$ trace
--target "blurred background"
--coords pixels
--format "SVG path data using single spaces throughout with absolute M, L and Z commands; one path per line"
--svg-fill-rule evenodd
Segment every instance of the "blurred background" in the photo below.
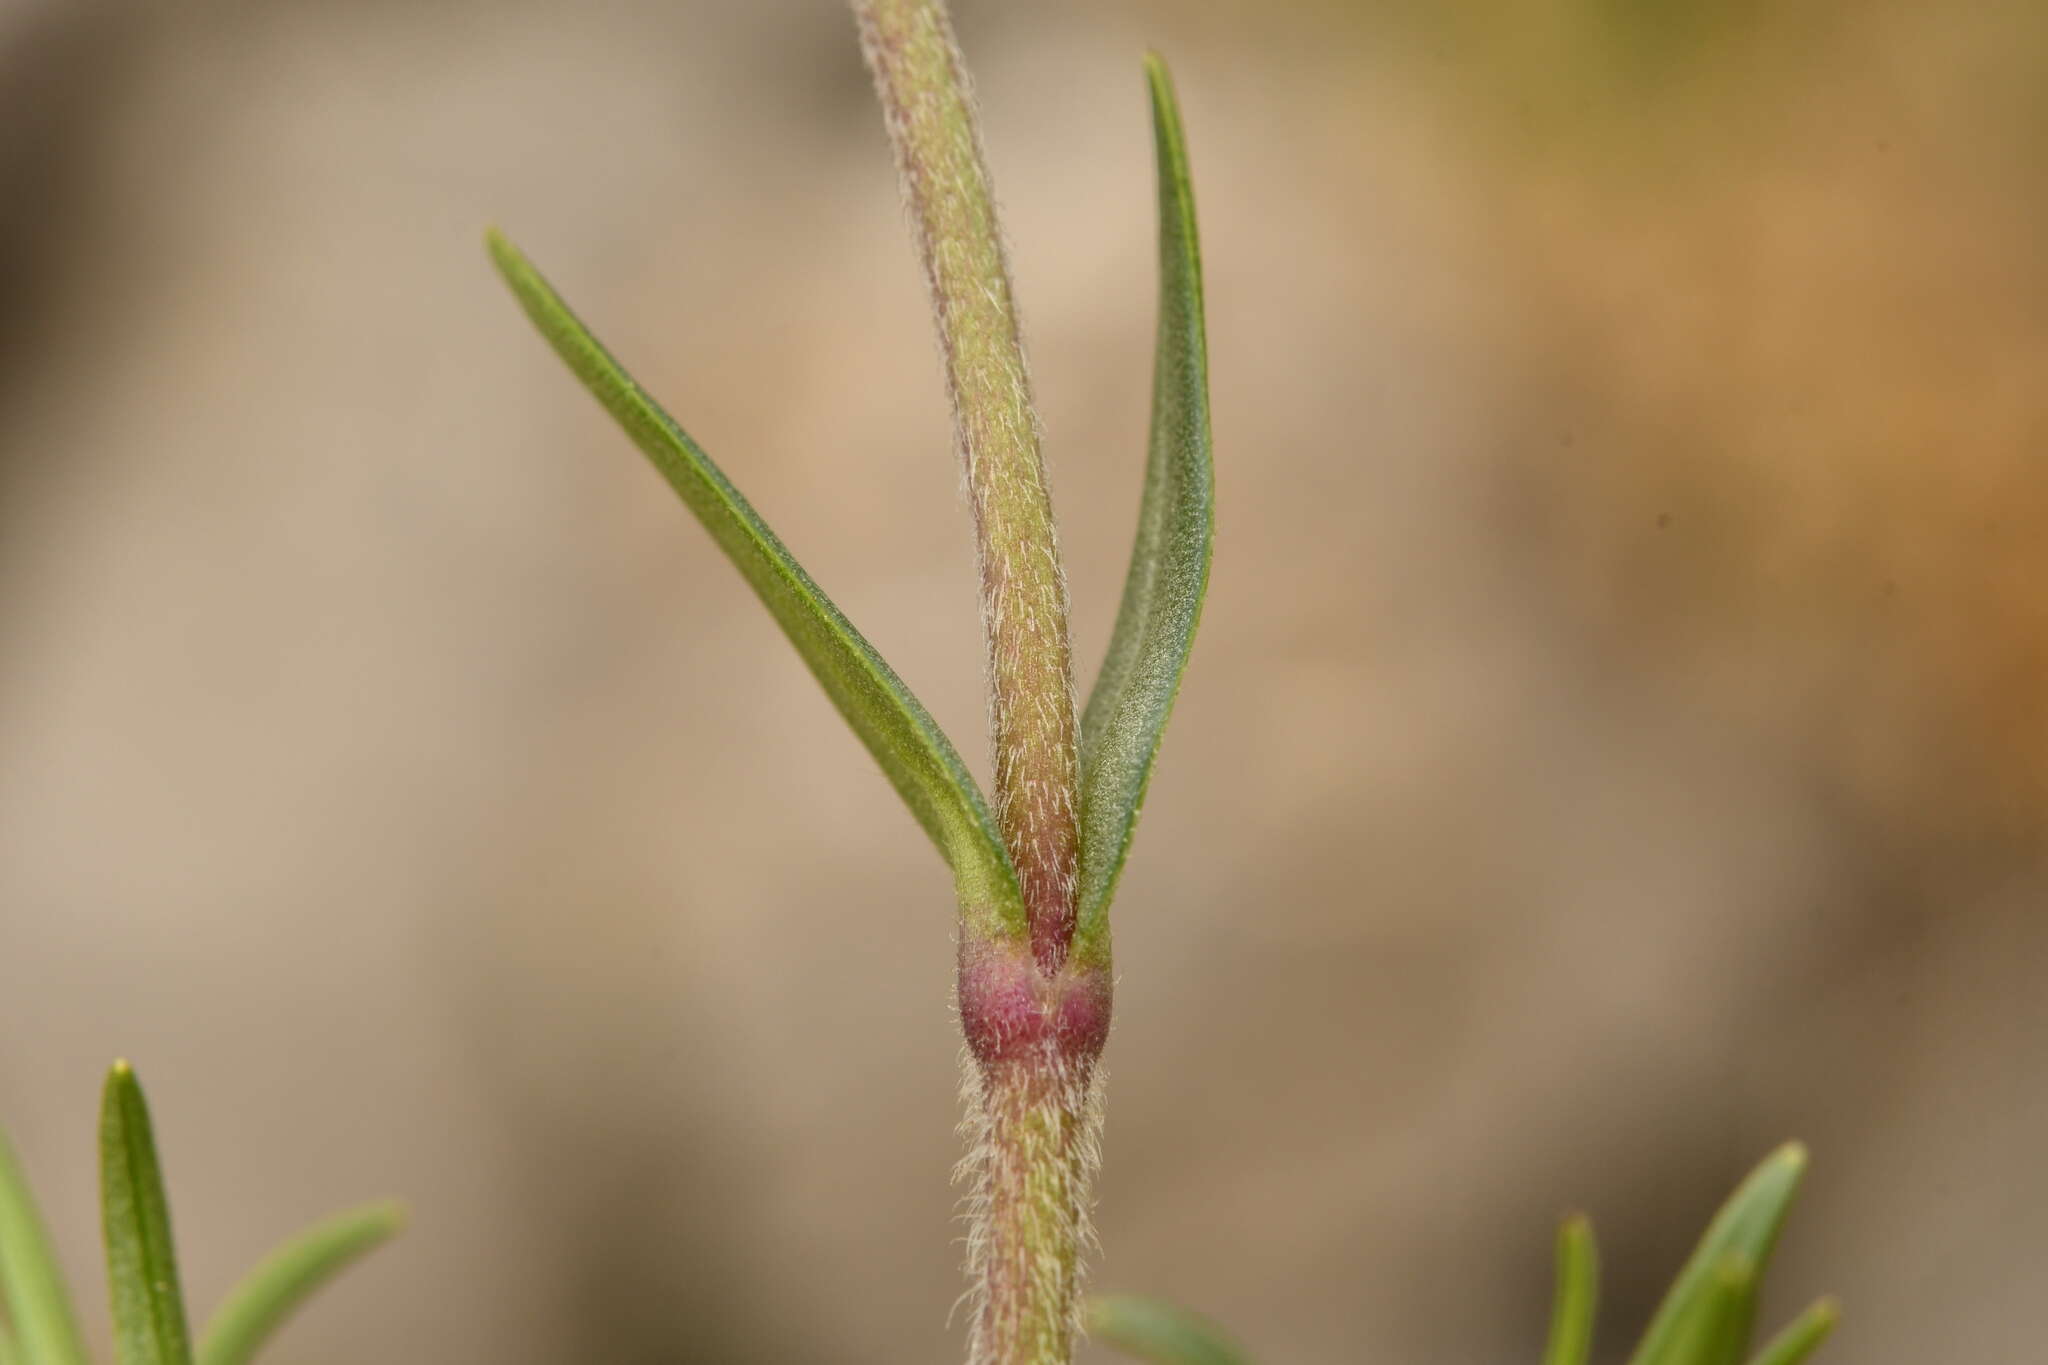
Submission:
M 1730 1 L 960 0 L 1044 409 L 1086 681 L 1105 644 L 1137 503 L 1152 334 L 1153 196 L 1140 52 L 1170 56 L 1185 106 L 1207 253 L 1221 515 L 1211 602 L 1118 907 L 1119 987 L 1097 1285 L 1171 1296 L 1213 1313 L 1271 1362 L 1526 1362 L 1539 1354 L 1555 1219 L 1589 1210 L 1606 1249 L 1605 1360 L 1618 1361 L 1716 1201 L 1773 1144 L 1801 1136 L 1817 1159 L 1773 1280 L 1772 1317 L 1835 1290 L 1848 1316 L 1829 1358 L 1872 1365 L 2031 1359 L 2048 1328 L 2048 920 L 2048 257 L 2048 9 L 2029 0 L 1776 6 Z M 289 1330 L 275 1361 L 895 1362 L 957 1359 L 950 908 L 943 867 L 727 564 L 522 321 L 482 256 L 482 226 L 502 224 L 725 466 L 986 773 L 971 553 L 923 299 L 852 24 L 834 0 L 273 0 L 0 0 L 0 1116 L 39 1186 L 102 1344 L 92 1133 L 102 1068 L 132 1056 L 153 1094 L 196 1308 L 305 1219 L 386 1192 L 411 1201 L 414 1226 Z

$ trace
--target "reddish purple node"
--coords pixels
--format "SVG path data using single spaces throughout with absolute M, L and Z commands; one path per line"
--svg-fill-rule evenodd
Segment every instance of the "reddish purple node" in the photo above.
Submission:
M 1095 968 L 1079 969 L 1069 965 L 1049 976 L 1040 971 L 1030 950 L 968 940 L 961 946 L 958 997 L 962 1026 L 971 1051 L 984 1066 L 1050 1052 L 1062 1060 L 1093 1062 L 1100 1054 L 1108 1036 L 1113 990 L 1107 971 Z

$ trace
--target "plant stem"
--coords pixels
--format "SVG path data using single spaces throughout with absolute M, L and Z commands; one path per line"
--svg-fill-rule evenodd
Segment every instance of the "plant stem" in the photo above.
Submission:
M 970 1206 L 969 1270 L 976 1313 L 970 1327 L 969 1365 L 1065 1365 L 1070 1359 L 1081 1298 L 1082 1258 L 1093 1238 L 1088 1217 L 1090 1189 L 1099 1158 L 1101 1072 L 1090 1058 L 1075 1063 L 1048 1049 L 993 1065 L 971 1060 L 968 1069 L 969 1125 L 975 1140 L 968 1159 L 976 1183 Z
M 967 1065 L 969 1153 L 961 1170 L 970 1178 L 968 1260 L 973 1313 L 969 1365 L 1067 1365 L 1079 1321 L 1084 1254 L 1092 1242 L 1089 1214 L 1102 1120 L 1100 1056 L 1111 1017 L 1112 985 L 1107 966 L 1072 963 L 1048 978 L 1023 944 L 979 941 L 962 935 L 958 1006 L 971 1057 Z
M 1084 963 L 1068 961 L 1076 917 L 1078 830 L 1077 722 L 1068 629 L 1068 600 L 1009 275 L 962 62 L 942 0 L 852 0 L 864 49 L 886 116 L 931 296 L 975 526 L 989 664 L 997 824 L 1023 893 L 1027 933 L 1015 939 L 962 922 L 958 1000 L 968 1046 L 971 1298 L 970 1365 L 1067 1365 L 1076 1330 L 1101 1108 L 1098 1057 L 1107 1036 L 1112 992 L 1106 951 Z
M 1021 884 L 1034 955 L 1048 976 L 1062 964 L 1073 932 L 1078 847 L 1076 717 L 1068 628 L 1068 601 L 1008 267 L 974 120 L 966 76 L 943 0 L 853 0 L 862 43 L 885 112 L 933 301 L 954 422 L 974 515 L 990 673 L 997 818 Z

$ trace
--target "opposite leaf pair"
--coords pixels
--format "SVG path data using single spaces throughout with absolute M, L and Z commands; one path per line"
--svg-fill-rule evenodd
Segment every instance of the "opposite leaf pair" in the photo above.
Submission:
M 1156 56 L 1145 64 L 1152 105 L 1158 178 L 1160 281 L 1150 444 L 1136 541 L 1107 658 L 1081 717 L 1079 749 L 1081 853 L 1072 958 L 1100 965 L 1108 954 L 1108 910 L 1197 625 L 1210 563 L 1213 497 L 1201 265 L 1184 136 L 1169 74 Z M 535 327 L 660 472 L 746 579 L 953 869 L 965 932 L 982 941 L 1025 936 L 1027 919 L 1017 871 L 986 800 L 952 744 L 907 686 L 815 583 L 708 455 L 605 349 L 518 248 L 494 230 L 486 238 L 495 263 Z
M 1723 1206 L 1664 1299 L 1629 1365 L 1741 1365 L 1753 1334 L 1757 1291 L 1806 1163 L 1804 1148 L 1788 1143 L 1760 1165 Z M 1157 1300 L 1115 1295 L 1090 1304 L 1089 1329 L 1094 1338 L 1154 1365 L 1248 1365 L 1249 1358 L 1208 1320 Z M 1556 1295 L 1544 1365 L 1588 1365 L 1597 1292 L 1597 1260 L 1590 1222 L 1576 1216 L 1563 1224 L 1558 1239 Z M 1839 1314 L 1832 1300 L 1821 1300 L 1810 1307 L 1754 1355 L 1749 1365 L 1801 1365 L 1831 1332 Z
M 164 1189 L 145 1098 L 130 1066 L 117 1061 L 105 1082 L 100 1131 L 103 1216 L 117 1365 L 245 1365 L 261 1345 L 314 1290 L 402 1226 L 403 1211 L 386 1202 L 337 1215 L 284 1244 L 245 1278 L 213 1316 L 195 1352 L 188 1330 Z M 5 1139 L 0 1136 L 0 1295 L 8 1311 L 0 1323 L 0 1365 L 89 1365 L 66 1287 L 33 1199 Z

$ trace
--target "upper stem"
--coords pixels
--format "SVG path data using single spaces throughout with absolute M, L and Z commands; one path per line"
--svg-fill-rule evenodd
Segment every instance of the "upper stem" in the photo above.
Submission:
M 1074 926 L 1078 847 L 1076 715 L 1068 626 L 1068 601 L 1009 273 L 964 71 L 943 0 L 853 0 L 864 51 L 883 105 L 934 306 L 955 428 L 974 516 L 990 674 L 997 820 L 1020 880 L 1034 959 L 1048 976 L 1063 963 Z

